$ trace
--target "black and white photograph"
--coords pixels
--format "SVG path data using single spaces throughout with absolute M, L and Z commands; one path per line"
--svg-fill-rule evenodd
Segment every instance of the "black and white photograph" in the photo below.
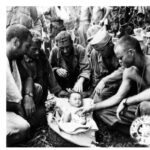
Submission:
M 45 5 L 16 5 L 12 5 L 8 3 L 5 7 L 6 19 L 5 28 L 6 44 L 6 62 L 5 66 L 6 88 L 4 101 L 6 118 L 5 137 L 6 141 L 4 145 L 7 148 L 36 148 L 40 147 L 59 148 L 98 148 L 125 148 L 130 147 L 139 148 L 146 148 L 150 147 L 150 6 L 146 5 L 118 5 L 111 3 L 104 6 L 103 2 L 92 5 L 75 5 L 74 3 L 70 6 L 50 2 Z

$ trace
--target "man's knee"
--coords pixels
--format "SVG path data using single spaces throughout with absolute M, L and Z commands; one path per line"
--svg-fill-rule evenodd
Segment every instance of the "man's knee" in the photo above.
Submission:
M 28 129 L 29 131 L 30 125 L 24 118 L 23 121 L 22 119 L 18 125 L 18 129 L 21 131 L 19 132 L 26 132 Z
M 28 129 L 29 131 L 30 125 L 25 119 L 18 115 L 12 112 L 7 112 L 7 145 L 11 145 L 19 142 L 23 140 L 27 137 L 28 131 L 27 133 Z
M 139 108 L 140 113 L 141 117 L 143 115 L 150 115 L 150 101 L 143 101 L 142 103 L 141 101 Z
M 43 90 L 41 85 L 37 83 L 35 83 L 34 86 L 34 100 L 37 105 L 40 104 L 42 95 L 43 94 Z
M 41 85 L 37 83 L 34 84 L 35 90 L 35 94 L 38 95 L 42 95 L 43 94 L 43 90 Z
M 7 112 L 7 131 L 8 129 L 7 134 L 11 134 L 9 133 L 13 134 L 13 132 L 17 132 L 15 131 L 20 132 L 25 131 L 29 129 L 30 127 L 30 125 L 25 119 L 13 112 Z

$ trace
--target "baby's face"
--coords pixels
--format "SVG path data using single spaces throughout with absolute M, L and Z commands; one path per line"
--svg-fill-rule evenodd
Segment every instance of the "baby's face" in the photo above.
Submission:
M 78 93 L 72 93 L 70 97 L 69 102 L 72 106 L 77 107 L 83 106 L 82 105 L 82 96 Z

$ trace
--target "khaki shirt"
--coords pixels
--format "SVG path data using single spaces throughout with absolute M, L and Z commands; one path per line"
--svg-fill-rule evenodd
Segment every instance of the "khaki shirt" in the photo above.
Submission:
M 58 68 L 62 68 L 67 70 L 70 76 L 73 80 L 69 82 L 71 82 L 76 80 L 78 79 L 76 78 L 83 77 L 89 80 L 90 78 L 90 69 L 88 57 L 87 57 L 85 49 L 80 45 L 74 45 L 74 49 L 73 54 L 69 59 L 68 57 L 68 62 L 69 60 L 70 64 L 67 64 L 60 52 L 58 47 L 54 47 L 51 52 L 50 57 L 50 62 L 52 66 L 53 70 L 54 71 L 58 69 Z M 70 69 L 69 65 L 72 65 L 72 68 Z
M 102 55 L 93 49 L 91 55 L 90 60 L 92 72 L 92 86 L 95 87 L 101 79 L 105 77 L 110 74 L 117 69 L 118 69 L 119 65 L 117 58 L 115 56 L 110 59 L 109 57 L 109 64 L 104 63 L 104 61 Z

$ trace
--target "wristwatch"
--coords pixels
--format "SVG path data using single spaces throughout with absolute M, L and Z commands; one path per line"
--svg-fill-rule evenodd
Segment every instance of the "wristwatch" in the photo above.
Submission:
M 27 95 L 31 97 L 33 97 L 33 93 L 32 92 L 28 92 L 24 94 Z

